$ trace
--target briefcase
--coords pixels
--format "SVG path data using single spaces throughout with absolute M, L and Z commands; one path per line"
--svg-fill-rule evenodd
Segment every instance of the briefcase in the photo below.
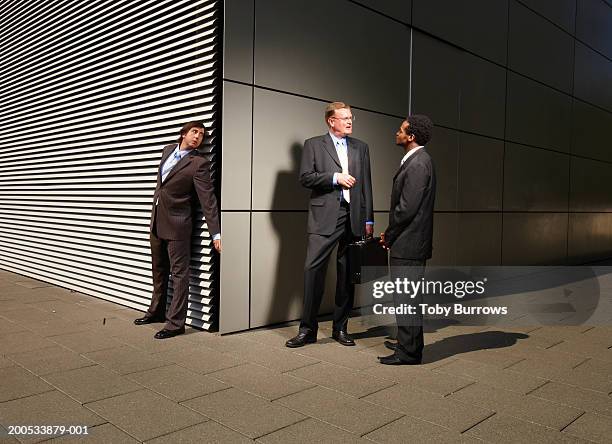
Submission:
M 359 284 L 371 281 L 384 276 L 388 273 L 388 257 L 387 250 L 380 245 L 380 238 L 376 237 L 365 240 L 354 242 L 348 245 L 347 256 L 348 254 L 348 269 L 351 283 L 355 284 Z

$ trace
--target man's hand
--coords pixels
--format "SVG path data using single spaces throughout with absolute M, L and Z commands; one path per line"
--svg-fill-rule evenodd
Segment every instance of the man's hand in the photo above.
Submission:
M 356 179 L 352 176 L 348 174 L 340 173 L 338 173 L 336 177 L 337 183 L 343 187 L 344 188 L 348 189 L 352 188 L 355 184 L 356 183 Z
M 368 224 L 366 223 L 365 227 L 365 231 L 366 239 L 369 239 L 373 237 L 373 224 Z
M 385 234 L 384 232 L 380 234 L 380 240 L 379 242 L 383 248 L 388 250 L 389 249 L 389 245 L 386 243 L 385 238 Z
M 220 253 L 222 249 L 221 244 L 221 239 L 215 239 L 217 240 L 213 240 L 213 244 L 216 251 Z

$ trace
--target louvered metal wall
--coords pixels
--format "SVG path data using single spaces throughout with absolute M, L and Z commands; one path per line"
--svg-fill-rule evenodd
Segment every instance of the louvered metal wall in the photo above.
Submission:
M 35 278 L 135 308 L 147 309 L 152 289 L 148 232 L 152 198 L 162 145 L 175 141 L 182 122 L 202 119 L 208 128 L 207 149 L 214 158 L 218 97 L 219 29 L 219 1 L 195 0 L 1 0 L 0 5 L 0 209 L 0 268 Z M 188 324 L 209 329 L 214 319 L 214 261 L 211 254 L 211 242 L 204 221 L 195 229 Z

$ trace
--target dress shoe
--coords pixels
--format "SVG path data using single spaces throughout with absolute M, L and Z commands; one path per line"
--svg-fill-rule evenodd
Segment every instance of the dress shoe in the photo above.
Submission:
M 421 365 L 421 359 L 403 360 L 394 353 L 394 354 L 384 357 L 378 357 L 380 363 L 386 365 Z
M 185 329 L 183 326 L 183 328 L 176 330 L 171 330 L 163 329 L 156 333 L 154 336 L 155 339 L 165 339 L 180 335 L 185 333 Z
M 309 343 L 314 343 L 317 341 L 316 336 L 311 333 L 301 332 L 298 335 L 286 341 L 286 347 L 292 348 L 296 348 L 301 347 Z
M 394 351 L 395 351 L 397 347 L 397 343 L 394 343 L 390 341 L 384 341 L 384 346 L 388 349 Z
M 334 331 L 332 335 L 332 338 L 342 345 L 347 346 L 355 346 L 355 342 L 354 341 L 346 331 Z
M 153 323 L 161 322 L 165 322 L 165 319 L 154 317 L 150 317 L 144 316 L 146 317 L 139 318 L 134 320 L 134 324 L 137 325 L 143 325 Z

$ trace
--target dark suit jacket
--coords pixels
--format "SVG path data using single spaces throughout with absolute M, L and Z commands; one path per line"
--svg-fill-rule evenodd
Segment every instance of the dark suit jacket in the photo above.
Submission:
M 176 240 L 187 239 L 191 237 L 193 226 L 193 213 L 197 207 L 195 203 L 199 200 L 211 236 L 220 233 L 217 202 L 214 192 L 214 188 L 209 169 L 209 163 L 199 151 L 193 150 L 182 158 L 172 169 L 163 184 L 161 180 L 161 168 L 166 160 L 172 153 L 177 144 L 172 144 L 164 147 L 157 177 L 157 186 L 154 193 L 151 223 L 151 230 L 155 225 L 157 237 L 168 240 Z
M 435 172 L 431 157 L 424 148 L 420 148 L 417 152 L 410 156 L 400 168 L 394 177 L 393 182 L 389 220 L 389 225 L 385 232 L 385 240 L 390 247 L 390 253 L 392 257 L 416 260 L 425 260 L 431 258 L 432 252 L 433 222 L 433 216 L 436 186 Z
M 308 223 L 308 233 L 324 235 L 331 235 L 336 227 L 340 203 L 341 186 L 333 186 L 333 174 L 342 172 L 341 164 L 331 137 L 329 133 L 324 135 L 311 138 L 305 141 L 302 156 L 299 181 L 303 186 L 312 190 L 310 199 Z M 352 232 L 356 236 L 363 236 L 365 232 L 365 221 L 373 221 L 373 208 L 369 150 L 368 145 L 360 140 L 347 136 L 347 145 L 349 172 L 356 180 L 355 186 L 350 190 L 350 215 Z

